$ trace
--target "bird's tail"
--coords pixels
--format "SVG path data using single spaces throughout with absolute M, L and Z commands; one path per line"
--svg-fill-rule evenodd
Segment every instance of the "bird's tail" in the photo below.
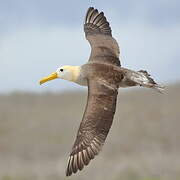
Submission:
M 137 71 L 137 74 L 134 78 L 134 79 L 139 85 L 144 87 L 151 88 L 161 93 L 163 93 L 165 87 L 161 85 L 157 84 L 148 72 L 144 70 L 139 70 L 141 71 Z
M 151 88 L 161 93 L 163 93 L 164 87 L 164 86 L 157 84 L 147 71 L 143 70 L 138 71 L 134 71 L 129 69 L 123 68 L 121 66 L 121 70 L 119 71 L 123 72 L 124 76 L 124 77 L 120 84 L 120 87 L 125 87 L 136 86 L 140 86 L 148 88 Z

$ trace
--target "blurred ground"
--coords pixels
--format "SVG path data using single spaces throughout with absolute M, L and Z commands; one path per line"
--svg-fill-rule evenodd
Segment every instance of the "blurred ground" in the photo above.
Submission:
M 117 109 L 113 125 L 102 151 L 83 171 L 69 178 L 75 180 L 88 180 L 92 179 L 99 180 L 179 180 L 180 178 L 180 84 L 168 86 L 164 95 L 155 92 L 147 89 L 134 90 L 119 92 Z M 65 92 L 67 93 L 56 94 L 14 93 L 6 95 L 0 95 L 0 179 L 5 180 L 49 180 L 66 179 L 65 172 L 68 156 L 74 141 L 79 124 L 81 120 L 86 102 L 86 92 Z

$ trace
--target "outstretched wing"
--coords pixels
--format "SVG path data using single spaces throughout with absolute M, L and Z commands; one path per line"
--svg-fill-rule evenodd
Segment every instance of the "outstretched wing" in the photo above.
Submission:
M 104 143 L 112 123 L 116 107 L 116 101 L 118 92 L 117 89 L 109 88 L 104 85 L 93 81 L 93 83 L 91 79 L 88 83 L 88 99 L 85 112 L 77 134 L 77 136 L 68 161 L 68 165 L 66 173 L 66 176 L 70 176 L 72 173 L 76 173 L 78 170 L 82 170 L 84 166 L 89 164 L 90 160 L 92 159 L 98 154 L 102 147 Z
M 84 29 L 86 38 L 89 42 L 91 46 L 91 54 L 89 60 L 90 61 L 96 61 L 100 62 L 107 63 L 120 66 L 119 55 L 119 47 L 116 41 L 112 36 L 111 28 L 108 22 L 105 17 L 103 12 L 101 12 L 99 13 L 97 9 L 95 9 L 92 7 L 90 7 L 87 12 L 85 20 Z

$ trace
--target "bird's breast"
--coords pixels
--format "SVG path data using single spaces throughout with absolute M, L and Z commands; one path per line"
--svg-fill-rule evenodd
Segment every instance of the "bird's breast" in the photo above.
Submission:
M 82 86 L 87 86 L 87 79 L 80 73 L 78 77 L 75 82 L 76 83 Z

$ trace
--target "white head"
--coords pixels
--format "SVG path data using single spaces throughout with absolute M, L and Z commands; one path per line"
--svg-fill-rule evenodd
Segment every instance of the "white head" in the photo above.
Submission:
M 74 80 L 73 79 L 73 74 L 74 76 L 73 70 L 74 72 L 74 66 L 66 66 L 68 65 L 60 67 L 56 70 L 56 71 L 58 78 L 70 81 Z
M 59 78 L 62 79 L 75 82 L 77 79 L 79 75 L 80 71 L 80 66 L 70 66 L 66 65 L 66 66 L 59 67 L 56 71 L 56 72 L 51 73 L 50 75 L 40 80 L 40 84 L 42 84 L 48 81 Z

